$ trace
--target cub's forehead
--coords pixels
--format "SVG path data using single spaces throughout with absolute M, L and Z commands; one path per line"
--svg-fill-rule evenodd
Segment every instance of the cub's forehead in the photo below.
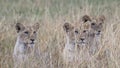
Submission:
M 77 23 L 75 23 L 74 28 L 74 29 L 79 30 L 81 29 L 81 24 Z
M 31 26 L 25 26 L 25 30 L 28 31 L 34 31 L 34 28 Z
M 75 24 L 75 29 L 80 30 L 87 30 L 91 28 L 90 25 L 90 23 L 86 22 L 85 23 L 81 23 Z
M 100 19 L 96 17 L 97 18 L 93 18 L 91 22 L 92 23 L 96 23 L 97 24 L 101 23 Z

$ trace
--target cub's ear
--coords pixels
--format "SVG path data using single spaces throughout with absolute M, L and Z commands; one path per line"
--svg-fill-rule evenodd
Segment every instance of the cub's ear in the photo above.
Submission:
M 83 23 L 84 22 L 91 21 L 91 20 L 90 16 L 86 15 L 85 14 L 82 18 Z
M 100 16 L 99 17 L 99 21 L 104 22 L 105 21 L 105 17 L 106 16 L 102 15 Z
M 16 23 L 16 26 L 15 27 L 17 31 L 18 34 L 19 32 L 24 30 L 25 29 L 24 25 L 20 23 Z
M 37 31 L 39 28 L 39 23 L 35 23 L 33 26 L 33 28 Z
M 68 32 L 72 30 L 73 28 L 73 26 L 69 23 L 65 23 L 63 26 L 64 31 Z

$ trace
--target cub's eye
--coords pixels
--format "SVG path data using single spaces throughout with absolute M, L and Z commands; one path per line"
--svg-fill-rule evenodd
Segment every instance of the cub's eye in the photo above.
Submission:
M 101 25 L 102 25 L 102 23 L 98 24 Z
M 26 31 L 23 33 L 27 34 L 30 32 Z
M 37 31 L 32 32 L 35 34 L 36 32 Z
M 91 25 L 95 25 L 95 23 L 91 23 Z
M 79 31 L 75 30 L 75 33 L 78 34 L 78 32 Z
M 86 33 L 86 30 L 84 30 L 83 33 Z

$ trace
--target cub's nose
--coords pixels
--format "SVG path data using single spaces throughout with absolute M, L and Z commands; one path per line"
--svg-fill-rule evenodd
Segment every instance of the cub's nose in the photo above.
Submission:
M 34 42 L 34 39 L 29 39 L 33 42 Z
M 97 31 L 97 34 L 95 35 L 100 35 L 101 33 L 101 31 Z
M 97 31 L 100 33 L 102 31 Z
M 84 38 L 79 39 L 82 41 L 84 41 Z
M 98 31 L 98 34 L 102 33 L 100 32 L 102 31 Z

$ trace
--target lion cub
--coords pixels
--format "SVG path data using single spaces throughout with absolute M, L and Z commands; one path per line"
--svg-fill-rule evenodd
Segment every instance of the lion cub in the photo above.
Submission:
M 18 34 L 16 43 L 14 48 L 13 57 L 15 65 L 15 68 L 22 63 L 27 60 L 30 55 L 32 52 L 34 48 L 36 39 L 37 38 L 36 35 L 37 37 L 37 32 L 39 28 L 39 24 L 37 23 L 33 24 L 35 25 L 29 26 L 24 26 L 23 24 L 19 23 L 17 23 L 16 26 L 15 25 Z
M 105 23 L 105 17 L 106 16 L 102 15 L 98 17 L 92 18 L 86 15 L 86 20 L 89 21 L 87 24 L 90 24 L 91 28 L 89 34 L 89 38 L 90 42 L 89 40 L 90 50 L 90 55 L 96 55 L 94 54 L 98 55 L 96 58 L 95 64 L 96 68 L 104 68 L 102 67 L 107 68 L 108 68 L 107 55 L 108 57 L 109 51 L 105 50 L 101 51 L 100 51 L 100 49 L 102 46 L 102 44 L 101 46 L 103 34 Z M 99 50 L 100 52 L 98 54 L 98 52 Z
M 89 41 L 90 49 L 90 53 L 93 54 L 98 50 L 100 43 L 101 45 L 101 40 L 103 31 L 103 27 L 105 18 L 105 16 L 102 16 L 104 15 L 94 18 L 89 17 L 91 16 L 86 15 L 84 16 L 83 17 L 84 22 L 87 22 L 82 24 L 86 24 L 90 26 L 91 27 L 89 33 Z M 84 19 L 85 19 L 85 20 L 84 21 Z
M 84 28 L 84 30 L 81 25 L 80 27 L 78 23 L 78 25 L 73 25 L 69 23 L 65 23 L 63 26 L 63 28 L 66 34 L 66 42 L 65 46 L 63 50 L 63 57 L 65 61 L 65 62 L 70 63 L 76 61 L 78 61 L 78 59 L 83 58 L 78 55 L 81 55 L 77 53 L 80 51 L 81 48 L 82 49 L 84 47 L 88 44 L 88 38 L 87 40 L 88 36 L 88 30 Z M 77 57 L 79 56 L 80 58 Z M 78 48 L 79 48 L 80 48 L 79 50 Z

